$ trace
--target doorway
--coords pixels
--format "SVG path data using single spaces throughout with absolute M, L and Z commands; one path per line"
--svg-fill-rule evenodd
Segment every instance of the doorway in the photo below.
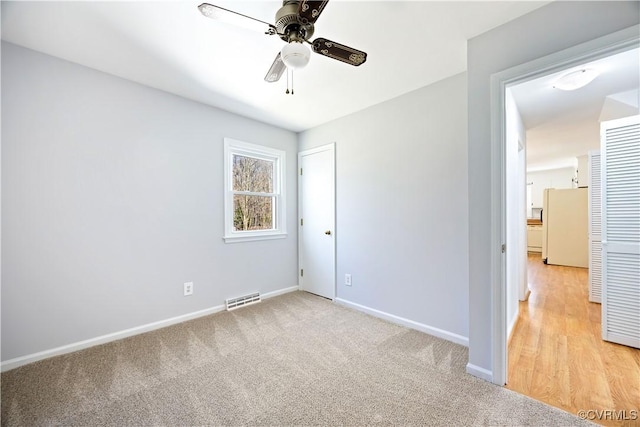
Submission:
M 335 241 L 336 237 L 335 222 L 335 144 L 330 144 L 298 153 L 299 241 L 299 289 L 333 300 L 335 296 L 336 280 L 336 258 Z
M 580 409 L 633 409 L 619 396 L 625 396 L 625 390 L 633 392 L 633 378 L 640 378 L 640 359 L 633 349 L 618 348 L 601 340 L 599 320 L 599 307 L 590 306 L 587 286 L 588 270 L 582 268 L 546 266 L 539 257 L 528 255 L 529 272 L 535 282 L 531 293 L 537 297 L 533 304 L 519 303 L 526 319 L 520 327 L 530 329 L 530 336 L 519 335 L 516 356 L 529 360 L 513 380 L 514 387 L 509 384 L 508 367 L 511 363 L 507 345 L 513 322 L 511 315 L 512 276 L 509 272 L 519 267 L 514 261 L 514 255 L 502 257 L 500 287 L 497 292 L 503 303 L 494 308 L 494 330 L 500 339 L 494 348 L 494 382 L 537 399 L 575 413 Z M 513 173 L 509 166 L 509 122 L 508 112 L 510 89 L 577 68 L 638 49 L 638 36 L 630 40 L 580 52 L 564 53 L 567 57 L 558 60 L 554 67 L 539 67 L 534 63 L 503 73 L 493 81 L 499 88 L 503 109 L 500 119 L 502 138 L 503 169 L 501 173 L 502 188 L 501 235 L 508 247 L 514 228 L 508 225 L 514 223 L 513 209 L 508 208 L 514 199 L 508 188 L 520 187 L 522 196 L 531 189 L 527 185 L 532 180 Z M 629 362 L 626 371 L 619 372 L 611 361 L 611 355 L 620 352 L 615 358 Z M 535 358 L 540 359 L 547 372 L 531 361 Z M 596 123 L 595 138 L 599 144 L 599 123 Z M 569 176 L 569 188 L 579 186 Z M 595 147 L 591 147 L 573 156 L 584 155 Z M 607 375 L 616 377 L 615 381 L 608 383 Z M 586 364 L 591 373 L 581 373 Z M 523 393 L 522 384 L 532 392 Z M 632 381 L 618 381 L 626 376 Z M 600 120 L 610 120 L 606 117 L 601 113 Z M 547 334 L 555 328 L 560 332 Z M 536 382 L 536 375 L 544 379 Z M 587 377 L 592 381 L 581 383 Z M 531 209 L 528 204 L 521 209 Z M 571 347 L 581 349 L 572 352 Z
M 499 172 L 492 176 L 492 197 L 495 209 L 491 228 L 492 242 L 502 242 L 504 252 L 507 233 L 507 197 L 506 190 L 508 176 L 506 162 L 506 133 L 505 96 L 509 87 L 562 71 L 633 49 L 637 48 L 640 42 L 640 38 L 637 33 L 621 31 L 617 38 L 605 37 L 566 50 L 504 71 L 493 75 L 491 81 L 492 111 L 492 126 L 494 131 L 492 138 L 492 157 L 496 164 L 501 165 Z M 508 328 L 507 285 L 507 256 L 492 257 L 493 286 L 492 293 L 493 306 L 492 304 L 493 356 L 492 367 L 494 384 L 504 385 L 507 381 L 507 332 Z

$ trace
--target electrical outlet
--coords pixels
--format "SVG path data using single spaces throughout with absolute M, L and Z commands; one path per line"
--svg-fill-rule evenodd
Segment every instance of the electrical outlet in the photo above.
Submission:
M 193 282 L 188 282 L 184 283 L 184 296 L 188 296 L 193 294 Z
M 348 286 L 352 286 L 352 279 L 351 274 L 345 274 L 345 285 Z

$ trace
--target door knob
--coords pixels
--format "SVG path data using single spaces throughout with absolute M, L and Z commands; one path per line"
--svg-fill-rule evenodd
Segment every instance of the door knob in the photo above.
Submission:
M 328 231 L 325 231 L 326 236 L 327 235 L 331 235 L 331 231 L 330 230 L 326 230 Z

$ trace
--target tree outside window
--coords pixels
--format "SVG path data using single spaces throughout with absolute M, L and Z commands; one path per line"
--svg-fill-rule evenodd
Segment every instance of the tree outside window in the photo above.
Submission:
M 273 219 L 274 202 L 273 191 L 273 184 L 274 162 L 240 155 L 233 155 L 234 227 L 235 231 L 246 230 L 262 230 L 274 228 Z
M 237 141 L 225 137 L 225 241 L 229 242 L 281 238 L 286 236 L 284 216 L 284 183 L 282 179 L 284 167 L 285 152 L 271 148 Z

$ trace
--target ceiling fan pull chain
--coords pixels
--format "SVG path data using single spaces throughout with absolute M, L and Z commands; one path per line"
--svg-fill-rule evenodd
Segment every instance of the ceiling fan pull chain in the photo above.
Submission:
M 293 80 L 294 73 L 294 69 L 292 69 L 291 72 L 291 93 L 293 96 L 294 92 L 294 78 Z
M 287 77 L 287 88 L 285 94 L 289 94 L 290 93 L 289 88 L 289 70 L 287 67 L 286 71 Z

